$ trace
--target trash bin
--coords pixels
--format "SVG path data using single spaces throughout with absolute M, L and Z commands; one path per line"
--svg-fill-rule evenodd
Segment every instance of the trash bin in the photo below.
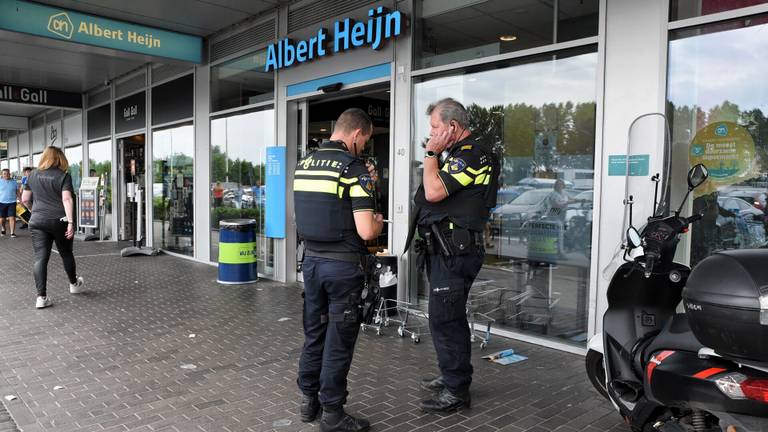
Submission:
M 257 263 L 256 220 L 252 219 L 232 219 L 220 221 L 219 242 L 219 253 L 218 282 L 224 284 L 240 284 L 256 282 L 258 280 Z

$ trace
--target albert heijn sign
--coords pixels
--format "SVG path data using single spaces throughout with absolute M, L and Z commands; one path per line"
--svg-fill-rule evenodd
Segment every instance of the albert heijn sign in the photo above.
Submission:
M 4 84 L 0 84 L 0 101 L 38 105 L 78 109 L 82 108 L 82 96 L 78 93 L 73 93 L 30 87 Z
M 368 10 L 368 19 L 364 21 L 356 21 L 350 18 L 339 20 L 334 23 L 334 32 L 332 37 L 326 28 L 320 28 L 315 35 L 307 39 L 296 42 L 289 38 L 285 38 L 271 45 L 267 49 L 265 72 L 285 68 L 317 59 L 333 53 L 334 54 L 365 46 L 375 50 L 381 49 L 387 40 L 397 37 L 402 33 L 404 15 L 399 11 L 390 11 L 382 6 Z

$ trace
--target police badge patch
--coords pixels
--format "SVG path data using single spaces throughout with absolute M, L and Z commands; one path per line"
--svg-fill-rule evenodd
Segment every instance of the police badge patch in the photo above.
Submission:
M 358 181 L 360 185 L 365 191 L 368 195 L 372 196 L 374 192 L 374 182 L 369 174 L 363 174 L 358 177 Z
M 467 165 L 466 163 L 463 159 L 459 158 L 455 158 L 448 161 L 448 172 L 452 174 L 458 173 L 463 171 L 466 167 Z

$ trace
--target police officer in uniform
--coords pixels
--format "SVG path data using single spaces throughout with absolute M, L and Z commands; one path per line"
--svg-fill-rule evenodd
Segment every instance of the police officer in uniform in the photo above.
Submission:
M 305 293 L 303 316 L 305 341 L 300 361 L 297 382 L 302 395 L 300 413 L 302 422 L 312 422 L 322 409 L 320 431 L 366 431 L 371 424 L 366 420 L 353 417 L 343 410 L 347 393 L 347 378 L 360 325 L 360 301 L 365 276 L 360 261 L 367 252 L 362 241 L 376 239 L 383 229 L 382 215 L 374 212 L 375 172 L 357 157 L 363 150 L 373 131 L 371 119 L 363 110 L 352 108 L 343 112 L 337 121 L 329 141 L 322 143 L 317 150 L 300 161 L 297 166 L 294 181 L 295 214 L 297 231 L 305 243 L 305 255 L 302 267 Z
M 426 113 L 430 116 L 431 131 L 423 164 L 423 182 L 415 194 L 416 222 L 422 240 L 417 247 L 421 254 L 420 259 L 426 269 L 430 287 L 428 311 L 430 329 L 441 375 L 435 378 L 425 378 L 420 386 L 435 393 L 433 398 L 421 402 L 421 409 L 428 412 L 451 412 L 470 405 L 469 389 L 472 379 L 473 368 L 470 361 L 471 349 L 470 334 L 466 314 L 466 305 L 471 286 L 483 263 L 484 251 L 483 231 L 489 216 L 488 191 L 496 185 L 492 150 L 489 145 L 473 138 L 468 128 L 468 116 L 464 105 L 448 97 L 430 105 Z

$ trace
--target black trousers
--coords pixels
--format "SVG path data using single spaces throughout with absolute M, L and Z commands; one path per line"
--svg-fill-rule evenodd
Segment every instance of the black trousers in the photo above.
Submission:
M 305 340 L 299 364 L 297 384 L 302 393 L 309 396 L 318 395 L 320 403 L 327 407 L 338 407 L 346 404 L 347 386 L 347 377 L 351 364 L 360 326 L 357 305 L 350 305 L 348 301 L 350 294 L 362 292 L 364 281 L 364 274 L 360 264 L 310 256 L 304 259 L 302 266 L 305 295 L 303 311 L 303 321 Z
M 32 238 L 35 257 L 34 270 L 34 275 L 38 296 L 47 296 L 47 267 L 50 256 L 53 243 L 55 242 L 58 251 L 61 258 L 70 283 L 76 283 L 76 268 L 75 259 L 73 253 L 73 247 L 74 239 L 66 239 L 65 234 L 67 227 L 67 223 L 56 219 L 48 219 L 50 220 L 36 221 L 30 224 L 30 230 Z
M 482 266 L 485 252 L 481 246 L 472 246 L 468 254 L 448 257 L 433 255 L 427 255 L 427 273 L 430 285 L 429 303 L 428 307 L 430 332 L 437 355 L 438 365 L 446 387 L 453 392 L 463 392 L 468 390 L 472 380 L 473 368 L 471 364 L 471 337 L 466 310 L 470 289 Z

